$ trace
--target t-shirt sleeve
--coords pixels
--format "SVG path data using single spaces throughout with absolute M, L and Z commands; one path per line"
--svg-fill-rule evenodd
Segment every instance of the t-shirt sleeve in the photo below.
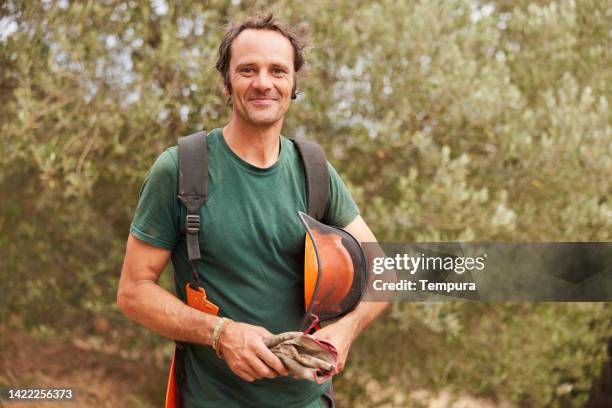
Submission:
M 328 205 L 323 218 L 325 224 L 341 227 L 345 227 L 359 215 L 359 211 L 348 189 L 333 166 L 328 161 L 328 167 L 330 179 L 330 188 Z
M 158 158 L 149 171 L 140 190 L 138 203 L 133 220 L 130 227 L 130 232 L 137 238 L 149 244 L 169 250 L 173 250 L 178 241 L 179 230 L 178 219 L 178 201 L 177 194 L 178 188 L 177 183 L 178 165 L 170 151 L 166 149 Z

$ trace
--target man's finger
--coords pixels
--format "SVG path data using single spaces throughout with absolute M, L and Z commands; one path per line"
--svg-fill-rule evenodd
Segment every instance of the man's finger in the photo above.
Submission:
M 261 360 L 255 355 L 253 359 L 249 360 L 249 364 L 254 372 L 254 373 L 258 379 L 262 378 L 266 378 L 273 379 L 278 375 Z
M 244 371 L 238 371 L 234 373 L 236 374 L 242 379 L 248 382 L 253 382 L 256 378 Z
M 273 369 L 280 375 L 287 375 L 288 371 L 280 359 L 275 355 L 266 347 L 262 347 L 261 349 L 258 349 L 257 355 L 267 366 Z

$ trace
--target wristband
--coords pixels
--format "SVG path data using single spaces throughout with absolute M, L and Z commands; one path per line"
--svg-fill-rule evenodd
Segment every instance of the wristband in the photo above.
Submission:
M 221 331 L 223 327 L 227 321 L 231 320 L 225 317 L 218 320 L 213 331 L 212 340 L 212 347 L 215 351 L 218 356 L 219 356 L 218 343 L 219 336 Z
M 233 320 L 229 319 L 226 320 L 221 326 L 219 330 L 219 332 L 217 340 L 217 346 L 216 353 L 219 358 L 223 359 L 221 347 L 221 340 L 224 329 L 232 323 L 234 322 Z

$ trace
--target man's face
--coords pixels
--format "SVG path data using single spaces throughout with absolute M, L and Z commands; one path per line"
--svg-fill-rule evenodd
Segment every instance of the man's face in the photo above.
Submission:
M 283 118 L 289 108 L 294 77 L 293 62 L 293 48 L 288 39 L 275 31 L 247 29 L 238 35 L 233 41 L 229 68 L 233 111 L 237 118 L 257 127 L 268 127 L 273 125 Z

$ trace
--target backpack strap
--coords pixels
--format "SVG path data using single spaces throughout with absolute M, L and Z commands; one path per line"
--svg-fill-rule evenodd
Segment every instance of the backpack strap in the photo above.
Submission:
M 179 139 L 178 144 L 179 178 L 178 185 L 178 198 L 187 209 L 185 229 L 188 257 L 191 268 L 190 280 L 186 287 L 186 304 L 203 312 L 218 315 L 219 308 L 207 299 L 206 292 L 201 286 L 197 271 L 197 261 L 201 258 L 199 242 L 200 222 L 200 209 L 206 202 L 208 198 L 208 163 L 207 140 L 206 132 L 202 131 Z M 167 386 L 165 408 L 181 408 L 183 404 L 182 388 L 185 381 L 185 343 L 177 341 L 174 353 Z
M 329 194 L 329 174 L 324 151 L 318 144 L 301 139 L 292 139 L 301 157 L 304 168 L 306 182 L 307 196 L 307 209 L 308 215 L 317 220 L 321 221 L 327 207 Z
M 197 270 L 197 261 L 201 258 L 199 245 L 200 219 L 200 209 L 206 202 L 208 198 L 208 156 L 206 138 L 206 132 L 202 131 L 191 135 L 179 138 L 178 145 L 179 178 L 178 195 L 179 199 L 187 209 L 186 222 L 186 240 L 188 256 L 192 269 L 190 284 L 192 289 L 197 290 L 200 286 Z

